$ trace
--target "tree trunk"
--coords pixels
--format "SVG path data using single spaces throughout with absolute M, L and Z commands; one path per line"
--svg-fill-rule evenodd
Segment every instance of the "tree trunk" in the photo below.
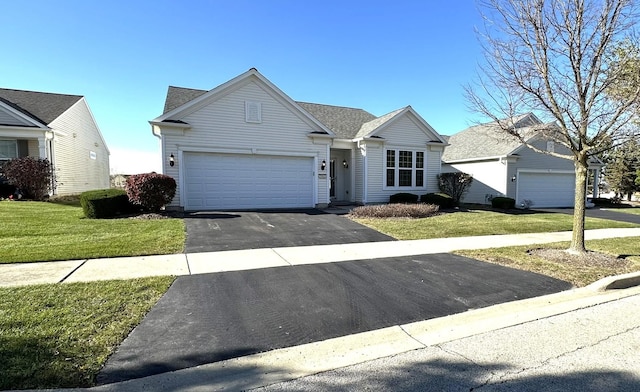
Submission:
M 586 194 L 586 185 L 588 169 L 588 161 L 586 156 L 581 156 L 575 160 L 575 173 L 576 177 L 575 182 L 575 196 L 574 205 L 573 228 L 571 245 L 567 252 L 577 254 L 586 252 L 584 233 L 585 228 Z

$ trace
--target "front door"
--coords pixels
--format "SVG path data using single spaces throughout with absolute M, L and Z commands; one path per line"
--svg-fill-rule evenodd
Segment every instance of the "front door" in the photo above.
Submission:
M 331 159 L 330 162 L 330 198 L 332 201 L 336 199 L 336 172 L 335 159 Z

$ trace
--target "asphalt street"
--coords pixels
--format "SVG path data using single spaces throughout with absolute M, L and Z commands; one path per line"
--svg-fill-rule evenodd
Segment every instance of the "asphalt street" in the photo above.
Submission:
M 640 326 L 640 294 L 629 297 L 497 330 L 351 366 L 251 390 L 263 392 L 342 391 L 364 390 L 371 391 L 465 391 L 500 392 L 504 391 L 559 392 L 640 392 Z
M 570 284 L 544 276 L 447 254 L 427 255 L 229 272 L 179 277 L 165 295 L 109 359 L 97 379 L 99 384 L 110 383 L 152 375 L 251 354 L 417 321 L 435 318 L 495 304 L 559 292 L 570 288 Z

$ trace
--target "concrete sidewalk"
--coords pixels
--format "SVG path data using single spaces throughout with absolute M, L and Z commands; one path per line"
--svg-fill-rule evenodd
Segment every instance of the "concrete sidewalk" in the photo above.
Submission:
M 53 262 L 6 264 L 0 265 L 0 287 L 50 283 L 94 281 L 98 280 L 129 279 L 151 276 L 174 275 L 187 275 L 308 264 L 323 263 L 450 252 L 465 249 L 478 249 L 549 243 L 571 240 L 571 232 L 556 232 L 552 233 L 538 233 L 431 239 L 314 246 L 274 248 L 166 255 L 78 260 Z M 608 229 L 587 230 L 585 234 L 586 240 L 640 236 L 640 228 Z

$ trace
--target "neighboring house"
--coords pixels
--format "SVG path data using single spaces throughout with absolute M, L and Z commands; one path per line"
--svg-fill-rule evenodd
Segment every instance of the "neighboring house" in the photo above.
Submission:
M 459 171 L 473 175 L 474 179 L 469 191 L 462 200 L 467 203 L 490 204 L 492 196 L 505 196 L 515 199 L 517 207 L 526 207 L 530 201 L 533 208 L 556 207 L 570 207 L 574 206 L 575 190 L 575 173 L 573 161 L 534 151 L 519 140 L 499 129 L 495 122 L 471 127 L 449 137 L 448 146 L 443 156 L 443 172 Z M 553 151 L 565 155 L 571 155 L 569 149 L 547 136 L 553 128 L 553 123 L 544 124 L 534 115 L 530 113 L 513 119 L 514 127 L 521 129 L 522 134 L 530 135 L 526 142 L 543 151 Z M 597 193 L 599 173 L 602 166 L 601 162 L 593 161 L 590 165 L 591 174 L 589 179 Z
M 54 167 L 55 183 L 53 194 L 58 195 L 76 194 L 87 190 L 105 188 L 109 188 L 109 151 L 87 103 L 84 97 L 80 96 L 8 89 L 0 89 L 0 163 L 14 158 L 29 156 L 48 159 Z
M 379 117 L 359 109 L 296 102 L 253 68 L 237 77 L 209 91 L 169 87 L 163 114 L 151 121 L 152 131 L 161 141 L 164 173 L 177 180 L 178 190 L 171 206 L 191 210 L 314 207 L 343 202 L 366 204 L 388 202 L 390 195 L 400 192 L 423 194 L 437 191 L 436 177 L 441 168 L 441 155 L 446 144 L 445 140 L 409 106 Z
M 130 175 L 117 174 L 115 175 L 111 175 L 110 178 L 110 182 L 111 188 L 124 189 L 125 189 L 126 184 L 127 180 L 130 176 Z

